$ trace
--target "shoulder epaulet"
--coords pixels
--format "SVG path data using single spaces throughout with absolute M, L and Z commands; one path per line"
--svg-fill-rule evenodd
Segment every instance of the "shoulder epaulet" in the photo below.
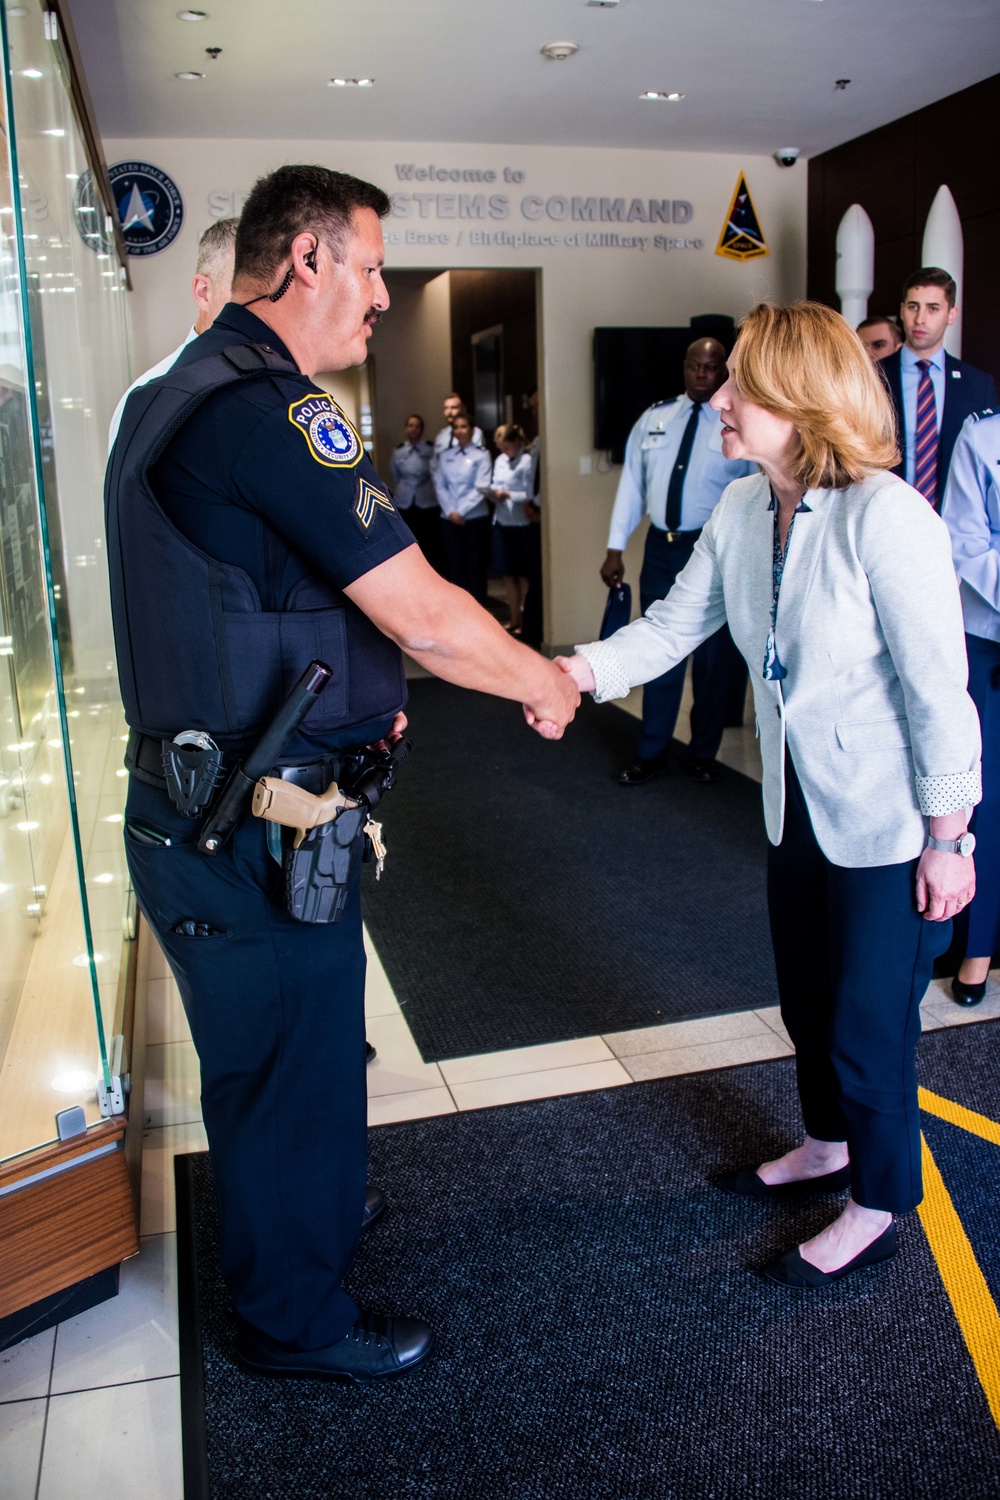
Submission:
M 1000 415 L 997 409 L 993 408 L 985 408 L 981 410 L 970 414 L 969 421 L 976 422 L 991 417 Z
M 681 398 L 678 396 L 674 396 L 676 397 L 659 399 L 651 403 L 647 410 L 653 410 L 659 407 L 668 406 L 676 403 Z

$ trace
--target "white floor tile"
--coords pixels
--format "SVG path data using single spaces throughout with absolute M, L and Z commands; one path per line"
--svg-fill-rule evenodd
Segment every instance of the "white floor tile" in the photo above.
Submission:
M 762 1034 L 740 1039 L 677 1048 L 624 1058 L 624 1064 L 633 1080 L 640 1081 L 738 1065 L 792 1055 L 791 1046 L 767 1027 Z
M 588 1037 L 561 1042 L 507 1050 L 444 1061 L 438 1065 L 445 1080 L 449 1085 L 524 1074 L 577 1065 L 611 1060 L 614 1054 L 601 1037 Z
M 143 1136 L 141 1236 L 173 1232 L 176 1228 L 173 1158 L 176 1154 L 207 1150 L 207 1139 L 203 1125 L 194 1123 L 147 1130 Z
M 946 1029 L 950 1022 L 942 1018 L 928 1006 L 921 1006 L 921 1031 L 926 1032 L 941 1029 Z
M 53 1394 L 178 1374 L 176 1258 L 176 1235 L 165 1234 L 142 1240 L 140 1254 L 122 1264 L 119 1296 L 59 1325 L 51 1389 Z
M 146 923 L 149 946 L 149 979 L 171 977 L 171 972 L 167 960 L 155 936 Z
M 620 1062 L 613 1060 L 534 1072 L 508 1077 L 488 1079 L 451 1086 L 459 1110 L 468 1110 L 590 1091 L 630 1083 L 630 1078 Z
M 438 1065 L 424 1063 L 403 1014 L 369 1017 L 366 1027 L 368 1039 L 377 1048 L 378 1056 L 367 1068 L 368 1098 L 441 1087 L 443 1080 Z
M 45 1423 L 46 1399 L 35 1399 L 0 1406 L 0 1493 L 4 1500 L 35 1500 Z M 75 1487 L 66 1491 L 65 1496 L 79 1493 Z
M 48 1329 L 0 1353 L 0 1403 L 44 1396 L 48 1393 L 55 1329 Z
M 379 1096 L 368 1098 L 368 1123 L 370 1127 L 385 1125 L 398 1122 L 448 1114 L 456 1112 L 456 1106 L 450 1091 L 443 1085 L 437 1088 Z
M 754 1010 L 707 1017 L 604 1035 L 604 1039 L 617 1057 L 622 1058 L 671 1049 L 711 1043 L 717 1043 L 757 1036 L 766 1037 L 772 1029 Z
M 365 1016 L 375 1016 L 399 1013 L 400 1008 L 383 966 L 367 929 L 364 929 L 364 940 L 367 959 L 365 1002 Z
M 38 1500 L 67 1500 L 71 1497 L 122 1492 L 131 1500 L 183 1500 L 178 1377 L 51 1397 Z
M 201 1085 L 199 1060 L 191 1041 L 146 1045 L 146 1074 L 143 1093 L 144 1125 L 156 1127 L 196 1122 L 201 1119 L 200 1089 Z
M 150 979 L 147 988 L 147 1023 L 146 1040 L 148 1046 L 177 1042 L 190 1041 L 191 1034 L 174 978 L 169 976 Z
M 790 1039 L 781 1019 L 780 1007 L 776 1006 L 759 1009 L 755 1013 L 767 1026 L 786 1041 L 790 1043 Z

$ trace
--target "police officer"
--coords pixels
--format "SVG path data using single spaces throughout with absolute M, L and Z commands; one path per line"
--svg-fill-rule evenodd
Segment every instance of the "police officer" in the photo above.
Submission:
M 451 582 L 467 590 L 481 603 L 486 600 L 488 585 L 491 523 L 489 505 L 484 497 L 490 491 L 492 466 L 489 453 L 475 442 L 473 428 L 467 415 L 460 413 L 456 417 L 453 429 L 455 444 L 441 452 L 434 480 L 441 516 L 448 577 Z
M 599 572 L 608 588 L 617 586 L 624 576 L 623 549 L 645 513 L 650 519 L 640 580 L 641 611 L 666 595 L 689 559 L 702 528 L 729 482 L 756 471 L 755 465 L 725 459 L 722 452 L 720 417 L 706 404 L 727 378 L 726 351 L 717 340 L 704 338 L 690 344 L 684 362 L 685 394 L 649 408 L 631 430 L 611 521 L 607 554 Z M 720 746 L 735 671 L 745 672 L 725 626 L 693 652 L 693 692 L 688 774 L 701 783 L 717 781 L 714 759 Z M 637 757 L 618 777 L 619 785 L 643 785 L 665 766 L 683 691 L 686 661 L 644 687 L 641 737 Z
M 333 667 L 333 679 L 272 771 L 314 792 L 337 779 L 364 748 L 401 734 L 406 690 L 399 647 L 449 681 L 523 701 L 527 720 L 545 737 L 558 738 L 579 700 L 569 677 L 507 636 L 493 619 L 429 568 L 343 413 L 314 382 L 314 373 L 359 364 L 388 298 L 381 274 L 387 195 L 370 184 L 320 167 L 288 166 L 257 182 L 245 206 L 238 233 L 233 300 L 169 372 L 129 397 L 109 467 L 106 496 L 113 618 L 129 735 L 126 844 L 136 894 L 177 979 L 202 1065 L 202 1100 L 218 1199 L 221 1267 L 236 1311 L 238 1357 L 254 1372 L 370 1381 L 414 1368 L 431 1350 L 432 1331 L 417 1318 L 376 1315 L 358 1308 L 342 1287 L 363 1230 L 385 1203 L 366 1188 L 366 1116 L 360 878 L 355 868 L 342 920 L 331 924 L 297 922 L 284 908 L 281 871 L 268 850 L 267 823 L 246 815 L 213 858 L 197 850 L 198 827 L 165 775 L 175 733 L 193 729 L 211 737 L 229 768 L 253 746 L 311 657 Z
M 977 838 L 976 893 L 968 907 L 954 919 L 955 943 L 962 963 L 951 985 L 955 1003 L 969 1007 L 982 1001 L 994 955 L 1000 950 L 1000 409 L 989 408 L 967 417 L 954 447 L 941 514 L 951 536 L 953 558 L 960 585 L 969 669 L 968 691 L 977 708 L 982 731 L 983 797 L 973 812 L 968 828 Z
M 396 508 L 405 519 L 428 561 L 442 573 L 444 569 L 439 509 L 431 469 L 434 448 L 424 438 L 424 422 L 421 416 L 414 414 L 406 419 L 404 441 L 393 450 L 390 467 Z
M 469 417 L 467 406 L 463 398 L 453 391 L 444 398 L 443 409 L 446 424 L 436 435 L 433 446 L 432 470 L 435 472 L 442 453 L 455 445 L 454 425 L 459 416 Z M 484 446 L 483 434 L 480 427 L 470 424 L 473 443 L 480 447 Z

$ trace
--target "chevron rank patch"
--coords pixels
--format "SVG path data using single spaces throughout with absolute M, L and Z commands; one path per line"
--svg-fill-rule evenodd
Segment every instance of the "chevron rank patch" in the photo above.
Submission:
M 364 531 L 368 531 L 379 509 L 394 512 L 394 506 L 386 493 L 379 489 L 364 477 L 359 475 L 354 512 Z
M 302 432 L 312 457 L 322 465 L 334 468 L 350 468 L 356 466 L 362 455 L 361 441 L 351 425 L 329 395 L 318 391 L 289 405 L 288 419 Z

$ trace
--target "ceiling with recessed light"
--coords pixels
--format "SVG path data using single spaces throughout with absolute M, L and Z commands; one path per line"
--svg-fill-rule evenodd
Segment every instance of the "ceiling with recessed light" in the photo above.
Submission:
M 223 137 L 491 142 L 770 152 L 789 142 L 808 157 L 992 75 L 1000 57 L 999 0 L 719 0 L 620 0 L 616 5 L 574 0 L 365 0 L 197 0 L 207 19 L 180 20 L 177 0 L 71 0 L 72 13 L 101 130 L 108 137 Z M 572 41 L 579 51 L 562 61 L 541 56 L 545 43 Z

